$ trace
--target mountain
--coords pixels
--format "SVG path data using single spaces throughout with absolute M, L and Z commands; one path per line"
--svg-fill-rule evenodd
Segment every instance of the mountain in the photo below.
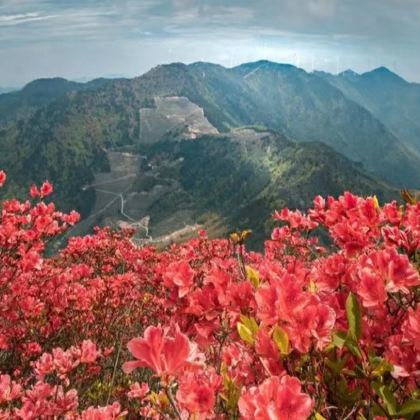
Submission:
M 338 194 L 347 188 L 364 194 L 393 195 L 395 190 L 388 182 L 398 186 L 416 186 L 420 177 L 419 159 L 372 113 L 327 80 L 325 75 L 310 74 L 293 66 L 261 61 L 229 69 L 209 63 L 173 64 L 157 67 L 135 79 L 99 80 L 83 84 L 57 79 L 35 81 L 19 92 L 0 96 L 0 167 L 10 173 L 4 194 L 22 196 L 31 183 L 51 179 L 57 190 L 53 198 L 63 209 L 78 208 L 86 219 L 79 229 L 88 230 L 94 223 L 136 223 L 143 219 L 150 220 L 153 237 L 162 240 L 175 225 L 180 236 L 189 231 L 188 220 L 194 220 L 216 231 L 253 226 L 259 239 L 273 209 L 284 205 L 304 207 L 315 194 Z M 256 138 L 251 132 L 265 134 Z
M 317 73 L 321 77 L 333 86 L 341 90 L 343 94 L 369 111 L 377 118 L 384 123 L 388 130 L 401 140 L 411 153 L 420 156 L 420 84 L 408 82 L 385 67 L 381 67 L 360 75 L 350 71 L 344 72 L 336 76 L 326 73 Z
M 0 85 L 0 95 L 3 94 L 19 90 L 18 88 L 11 87 L 5 88 L 7 87 L 1 87 Z
M 61 78 L 54 78 L 52 79 L 41 79 L 35 80 L 29 83 L 22 89 L 6 93 L 0 94 L 0 128 L 8 123 L 24 118 L 28 118 L 38 109 L 72 92 L 94 90 L 106 84 L 108 79 L 96 79 L 87 83 L 80 83 L 74 82 Z
M 158 143 L 147 152 L 149 157 L 165 155 L 166 160 L 179 162 L 176 174 L 170 177 L 179 181 L 180 188 L 173 193 L 168 193 L 151 206 L 149 213 L 151 217 L 153 235 L 153 225 L 165 220 L 175 213 L 191 209 L 193 214 L 188 216 L 188 220 L 195 221 L 206 220 L 205 214 L 216 215 L 226 232 L 251 228 L 254 233 L 251 243 L 260 245 L 263 238 L 270 234 L 273 227 L 271 217 L 273 210 L 287 206 L 294 208 L 305 208 L 311 203 L 315 195 L 339 195 L 346 189 L 365 195 L 370 195 L 376 192 L 381 200 L 396 196 L 390 187 L 367 175 L 353 163 L 327 146 L 318 142 L 304 143 L 296 143 L 277 133 L 253 128 L 243 128 L 217 136 L 203 136 L 194 141 L 168 142 Z
M 174 132 L 169 126 L 167 135 L 154 143 L 140 144 L 135 148 L 119 148 L 106 152 L 110 166 L 109 171 L 95 173 L 95 179 L 83 187 L 84 191 L 95 190 L 96 202 L 90 214 L 71 233 L 78 234 L 88 231 L 95 225 L 134 226 L 139 228 L 135 241 L 162 246 L 197 233 L 200 228 L 205 228 L 211 236 L 220 236 L 239 229 L 253 229 L 250 245 L 259 248 L 273 227 L 271 216 L 274 209 L 286 206 L 302 208 L 308 206 L 316 194 L 337 196 L 347 189 L 365 195 L 377 194 L 381 201 L 395 196 L 395 192 L 387 185 L 367 175 L 356 165 L 329 147 L 320 143 L 296 143 L 277 133 L 253 127 L 235 129 L 229 133 L 217 134 L 212 131 L 194 138 L 178 131 Z M 160 124 L 160 120 L 146 113 L 147 125 Z
M 95 171 L 107 169 L 109 165 L 103 148 L 113 143 L 108 139 L 116 139 L 115 143 L 127 142 L 128 134 L 123 130 L 128 114 L 138 114 L 134 107 L 129 108 L 118 101 L 119 84 L 122 80 L 97 79 L 84 84 L 57 79 L 41 79 L 30 83 L 21 91 L 0 96 L 0 166 L 10 174 L 10 180 L 6 188 L 6 195 L 20 197 L 25 195 L 28 185 L 48 179 L 54 182 L 58 191 L 54 198 L 66 210 L 76 208 L 86 216 L 94 204 L 95 198 L 92 191 L 82 191 L 81 187 L 93 179 Z M 138 115 L 135 115 L 136 123 L 138 131 Z M 119 132 L 123 140 L 117 138 Z M 106 89 L 109 84 L 111 89 Z
M 240 66 L 235 69 L 244 79 L 261 105 L 267 110 L 275 111 L 274 118 L 266 118 L 264 122 L 266 126 L 280 129 L 291 138 L 307 141 L 320 141 L 329 145 L 352 160 L 360 162 L 369 170 L 399 185 L 418 181 L 420 175 L 419 168 L 420 160 L 414 159 L 407 148 L 376 118 L 369 112 L 320 78 L 295 67 L 267 62 L 259 62 Z
M 59 79 L 32 82 L 17 94 L 0 95 L 0 121 L 29 117 L 43 105 L 52 105 L 45 116 L 39 115 L 29 124 L 36 131 L 41 120 L 44 128 L 68 132 L 73 129 L 68 125 L 76 124 L 78 131 L 90 115 L 92 123 L 109 124 L 104 118 L 109 118 L 114 121 L 124 120 L 127 125 L 115 127 L 115 132 L 108 132 L 113 137 L 125 137 L 125 141 L 132 143 L 138 141 L 139 126 L 137 112 L 146 102 L 151 102 L 155 96 L 171 96 L 186 97 L 203 109 L 210 123 L 222 132 L 245 125 L 262 125 L 280 132 L 297 141 L 318 141 L 329 145 L 352 160 L 362 163 L 367 170 L 399 186 L 416 187 L 420 178 L 420 158 L 374 115 L 354 100 L 349 98 L 338 88 L 318 75 L 308 73 L 291 65 L 283 65 L 263 60 L 228 69 L 221 66 L 207 63 L 195 63 L 189 66 L 177 63 L 157 67 L 140 77 L 129 80 L 103 80 L 80 84 Z M 63 110 L 74 117 L 70 119 L 60 114 Z M 58 113 L 64 118 L 53 119 L 49 117 Z M 39 91 L 46 92 L 40 96 Z
M 398 185 L 416 186 L 420 177 L 420 161 L 380 120 L 354 101 L 348 98 L 338 89 L 318 76 L 292 66 L 261 61 L 254 63 L 250 63 L 231 69 L 208 63 L 197 63 L 190 65 L 175 64 L 157 67 L 139 78 L 133 80 L 132 85 L 134 91 L 148 94 L 185 96 L 203 108 L 209 121 L 221 131 L 228 131 L 232 128 L 244 125 L 262 125 L 281 132 L 289 137 L 298 141 L 318 141 L 329 145 L 352 160 L 362 163 L 366 169 Z

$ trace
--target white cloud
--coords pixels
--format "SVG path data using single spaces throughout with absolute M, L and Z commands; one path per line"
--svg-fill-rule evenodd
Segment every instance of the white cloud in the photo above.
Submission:
M 420 78 L 420 59 L 415 53 L 420 47 L 420 0 L 105 0 L 0 0 L 0 85 L 6 79 L 22 78 L 29 79 L 41 75 L 68 74 L 67 69 L 78 76 L 92 76 L 107 73 L 124 73 L 137 74 L 160 62 L 205 60 L 226 63 L 268 58 L 277 61 L 291 61 L 309 68 L 326 67 L 331 70 L 344 66 L 363 70 L 379 64 L 388 65 L 397 62 L 399 70 L 410 79 Z
M 39 15 L 39 13 L 24 13 L 26 14 L 7 15 L 0 15 L 0 22 L 6 22 L 21 21 L 30 18 L 38 17 Z
M 13 26 L 20 25 L 32 22 L 42 21 L 51 19 L 57 17 L 57 15 L 42 15 L 39 13 L 24 13 L 26 14 L 6 15 L 0 15 L 0 26 Z

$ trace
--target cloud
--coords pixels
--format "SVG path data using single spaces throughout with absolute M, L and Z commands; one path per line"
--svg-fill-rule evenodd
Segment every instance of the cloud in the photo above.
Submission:
M 59 74 L 68 69 L 80 76 L 87 71 L 91 74 L 118 73 L 139 73 L 160 62 L 206 60 L 227 64 L 241 60 L 267 58 L 300 64 L 310 69 L 314 66 L 333 71 L 352 66 L 360 71 L 382 64 L 401 71 L 406 77 L 420 79 L 420 58 L 414 53 L 420 49 L 420 0 L 170 0 L 0 0 L 0 85 L 3 79 L 28 78 L 47 73 Z
M 0 15 L 0 26 L 14 26 L 32 22 L 40 21 L 50 19 L 55 17 L 58 15 L 42 15 L 32 12 L 34 13 L 29 13 L 10 15 Z
M 26 13 L 24 14 L 8 15 L 0 16 L 0 22 L 7 22 L 24 21 L 29 18 L 39 17 L 39 13 Z

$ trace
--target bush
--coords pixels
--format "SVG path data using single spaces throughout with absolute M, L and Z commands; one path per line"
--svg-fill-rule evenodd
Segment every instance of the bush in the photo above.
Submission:
M 420 409 L 420 278 L 419 273 L 420 203 L 401 206 L 394 202 L 380 206 L 374 197 L 363 198 L 347 193 L 337 199 L 317 197 L 307 214 L 284 209 L 273 216 L 281 225 L 275 228 L 263 254 L 248 252 L 244 246 L 249 232 L 237 232 L 227 240 L 209 240 L 203 231 L 198 238 L 159 253 L 153 248 L 136 248 L 130 240 L 131 231 L 113 232 L 109 228 L 99 229 L 92 235 L 70 239 L 66 248 L 52 258 L 43 255 L 48 242 L 78 221 L 77 213 L 63 214 L 41 200 L 53 190 L 47 182 L 41 188 L 31 187 L 31 202 L 3 201 L 0 225 L 0 418 L 61 418 L 74 419 L 161 418 L 328 419 L 413 418 Z M 331 245 L 322 246 L 315 232 L 328 231 Z M 6 175 L 0 171 L 0 187 L 6 182 Z

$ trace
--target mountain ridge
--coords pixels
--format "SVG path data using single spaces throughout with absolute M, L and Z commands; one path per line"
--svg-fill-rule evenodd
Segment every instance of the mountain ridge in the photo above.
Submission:
M 348 97 L 369 111 L 377 118 L 383 122 L 387 129 L 397 137 L 410 151 L 410 153 L 420 156 L 420 124 L 418 121 L 418 115 L 420 115 L 420 84 L 407 81 L 396 74 L 385 68 L 379 68 L 369 72 L 364 73 L 356 77 L 352 78 L 336 76 L 328 73 L 319 73 L 319 76 L 338 89 L 339 89 Z
M 323 183 L 328 187 L 319 191 L 328 195 L 328 188 L 334 193 L 353 187 L 355 180 L 368 179 L 362 192 L 367 194 L 396 192 L 388 181 L 402 187 L 416 186 L 420 175 L 419 162 L 384 124 L 367 109 L 336 86 L 328 74 L 312 74 L 296 67 L 263 60 L 229 68 L 209 63 L 199 62 L 191 64 L 175 63 L 157 66 L 141 76 L 131 79 L 98 79 L 87 84 L 79 84 L 60 79 L 53 80 L 61 87 L 29 107 L 25 100 L 25 91 L 15 94 L 1 95 L 0 99 L 20 97 L 17 115 L 0 127 L 0 166 L 10 173 L 7 194 L 21 194 L 33 182 L 41 182 L 47 178 L 55 183 L 59 192 L 55 198 L 65 210 L 76 207 L 86 215 L 90 215 L 97 199 L 95 190 L 82 188 L 92 183 L 97 174 L 111 170 L 107 151 L 132 150 L 146 156 L 148 146 L 142 139 L 143 128 L 156 105 L 156 98 L 187 98 L 193 106 L 186 107 L 184 111 L 201 109 L 203 116 L 221 135 L 206 136 L 208 140 L 229 144 L 226 153 L 238 153 L 238 161 L 249 168 L 247 174 L 267 170 L 249 160 L 233 142 L 236 130 L 251 126 L 255 131 L 291 139 L 300 152 L 292 153 L 287 165 L 296 168 L 287 175 L 287 186 L 271 172 L 269 197 L 265 196 L 261 206 L 275 205 L 276 187 L 289 200 L 280 205 L 301 205 L 290 190 L 298 185 L 298 195 L 305 191 L 306 197 L 315 192 L 314 185 Z M 184 142 L 197 137 L 201 126 L 193 127 L 194 136 L 188 140 L 182 139 L 183 125 L 190 125 L 189 118 L 181 118 L 181 123 L 173 125 L 177 132 L 164 131 L 156 137 L 160 146 L 166 142 L 170 151 L 181 142 L 186 151 L 195 147 Z M 192 176 L 202 180 L 202 191 L 212 188 L 202 179 L 206 175 L 191 163 Z M 205 159 L 209 147 L 200 140 L 197 159 Z M 181 205 L 186 204 L 192 192 L 185 191 L 173 201 Z M 238 219 L 250 220 L 246 213 L 257 214 L 246 206 Z M 213 155 L 227 164 L 226 158 L 212 150 Z M 163 198 L 154 209 L 157 215 L 161 204 L 165 209 Z M 220 188 L 229 184 L 228 177 L 219 183 Z M 262 158 L 274 162 L 278 159 L 263 154 Z M 333 162 L 341 162 L 344 168 L 340 179 L 340 168 Z M 329 183 L 330 173 L 336 173 L 333 184 Z M 29 93 L 36 91 L 36 84 L 29 86 Z M 237 185 L 241 183 L 241 177 L 233 176 Z M 149 185 L 152 179 L 148 178 L 140 185 Z M 306 169 L 308 176 L 298 169 L 299 165 Z M 228 208 L 235 214 L 232 201 Z M 255 154 L 262 155 L 254 146 Z M 317 172 L 318 165 L 325 169 Z M 151 111 L 141 113 L 142 108 Z M 235 174 L 241 173 L 240 166 Z

